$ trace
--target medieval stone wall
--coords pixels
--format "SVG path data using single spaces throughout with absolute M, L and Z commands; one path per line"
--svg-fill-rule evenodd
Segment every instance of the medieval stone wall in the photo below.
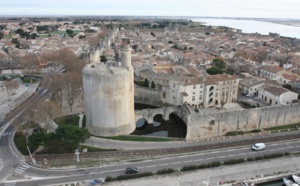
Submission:
M 155 106 L 160 107 L 165 106 L 161 98 L 162 96 L 162 92 L 157 89 L 148 88 L 146 87 L 142 87 L 135 85 L 134 90 L 134 99 L 136 103 L 141 103 Z
M 210 113 L 202 114 L 200 113 L 188 115 L 186 118 L 187 126 L 187 133 L 186 140 L 195 140 L 203 138 L 222 136 L 230 131 L 249 131 L 255 129 L 261 129 L 274 126 L 285 125 L 300 122 L 300 104 L 290 104 L 292 105 L 276 106 L 266 107 L 253 109 L 234 111 L 221 111 L 217 113 Z

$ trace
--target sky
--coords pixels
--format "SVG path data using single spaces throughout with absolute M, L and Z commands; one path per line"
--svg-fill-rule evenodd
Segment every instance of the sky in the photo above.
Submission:
M 198 16 L 221 17 L 238 17 L 283 18 L 287 18 L 300 19 L 300 0 L 0 0 L 0 15 L 14 16 L 15 15 L 51 15 L 55 16 L 68 15 L 116 15 L 149 16 Z

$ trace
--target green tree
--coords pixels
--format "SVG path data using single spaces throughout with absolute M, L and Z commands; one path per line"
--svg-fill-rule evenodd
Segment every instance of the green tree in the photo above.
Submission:
M 223 60 L 216 58 L 217 59 L 213 59 L 212 65 L 217 68 L 221 69 L 225 69 L 226 67 L 225 62 Z
M 14 32 L 17 34 L 23 33 L 25 31 L 22 29 L 18 29 Z
M 156 88 L 156 86 L 153 80 L 151 83 L 151 88 Z
M 13 38 L 12 37 L 11 42 L 17 45 L 21 44 L 20 43 L 18 39 L 17 38 Z
M 90 134 L 86 128 L 79 128 L 75 126 L 69 125 L 64 125 L 58 127 L 55 132 L 57 136 L 56 137 L 65 141 L 70 142 L 77 144 L 82 143 L 91 136 L 90 135 Z
M 223 72 L 222 70 L 218 68 L 213 67 L 208 69 L 207 70 L 206 72 L 211 75 L 220 74 L 224 73 Z
M 35 39 L 36 37 L 40 37 L 35 33 L 33 33 L 30 35 L 31 39 Z
M 29 136 L 28 140 L 28 144 L 31 148 L 35 149 L 39 146 L 44 145 L 47 140 L 48 142 L 49 136 L 46 131 L 45 129 L 40 129 L 42 130 L 34 132 Z
M 106 63 L 107 61 L 107 60 L 106 56 L 102 55 L 100 57 L 100 62 Z
M 281 86 L 289 90 L 293 90 L 293 89 L 292 85 L 288 84 L 285 84 Z
M 149 82 L 147 78 L 144 80 L 144 85 L 145 87 L 149 87 Z
M 73 34 L 73 30 L 69 29 L 66 30 L 66 31 L 69 36 Z
M 1 40 L 4 36 L 4 35 L 0 30 L 0 38 Z
M 226 72 L 226 74 L 234 75 L 235 71 L 232 69 L 227 69 Z
M 134 50 L 135 52 L 137 50 L 138 46 L 137 44 L 133 45 L 132 47 Z

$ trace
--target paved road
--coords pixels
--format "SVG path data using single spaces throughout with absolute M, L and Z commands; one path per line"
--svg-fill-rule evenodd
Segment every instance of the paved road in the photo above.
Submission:
M 126 167 L 132 166 L 140 168 L 140 172 L 145 172 L 150 171 L 154 172 L 163 169 L 171 168 L 174 169 L 179 169 L 186 165 L 198 165 L 214 161 L 222 161 L 230 159 L 235 159 L 253 157 L 260 156 L 264 154 L 276 153 L 281 152 L 300 152 L 300 143 L 297 139 L 296 141 L 290 141 L 281 143 L 277 143 L 267 144 L 266 150 L 257 152 L 252 151 L 249 146 L 237 147 L 238 148 L 221 149 L 214 151 L 205 151 L 200 153 L 180 155 L 181 156 L 166 157 L 159 159 L 153 159 L 145 161 L 137 162 L 122 162 L 117 164 L 91 168 L 68 170 L 48 170 L 40 169 L 33 167 L 28 167 L 24 173 L 27 177 L 31 177 L 36 179 L 41 178 L 38 180 L 25 181 L 16 182 L 15 185 L 33 185 L 38 183 L 38 185 L 48 184 L 52 184 L 64 182 L 72 182 L 85 180 L 89 180 L 102 177 L 122 175 Z M 26 167 L 23 166 L 25 170 Z M 300 158 L 296 159 L 300 160 Z
M 94 137 L 90 137 L 86 142 L 85 144 L 91 146 L 107 149 L 131 150 L 144 149 L 153 149 L 174 148 L 196 146 L 210 144 L 214 144 L 224 142 L 230 142 L 243 140 L 254 139 L 260 139 L 267 138 L 271 136 L 284 136 L 288 133 L 289 134 L 299 134 L 300 130 L 296 130 L 296 131 L 285 132 L 269 134 L 260 134 L 262 135 L 255 134 L 252 137 L 251 135 L 247 136 L 234 137 L 230 138 L 214 140 L 206 141 L 208 140 L 190 141 L 186 141 L 164 142 L 145 142 L 125 141 L 111 140 L 107 139 Z
M 9 175 L 13 170 L 14 169 L 23 163 L 24 163 L 24 158 L 17 152 L 15 152 L 11 145 L 12 145 L 12 135 L 14 131 L 15 131 L 17 126 L 21 125 L 21 124 L 24 120 L 25 114 L 26 116 L 26 111 L 28 111 L 34 108 L 39 102 L 43 101 L 48 97 L 47 90 L 42 88 L 40 88 L 26 103 L 16 109 L 7 117 L 3 120 L 1 125 L 3 129 L 0 134 L 0 158 L 1 162 L 0 173 L 0 180 L 1 180 Z

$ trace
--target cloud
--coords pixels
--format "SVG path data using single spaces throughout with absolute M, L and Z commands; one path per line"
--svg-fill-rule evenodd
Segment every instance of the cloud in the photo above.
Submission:
M 282 0 L 253 0 L 249 1 L 243 0 L 192 0 L 129 0 L 126 1 L 122 0 L 84 0 L 53 0 L 49 1 L 33 0 L 12 0 L 0 2 L 0 14 L 5 15 L 85 15 L 147 15 L 170 16 L 199 16 L 230 17 L 269 17 L 296 18 L 300 17 L 300 11 L 296 10 L 300 8 L 300 1 L 296 0 L 285 0 L 283 3 Z

